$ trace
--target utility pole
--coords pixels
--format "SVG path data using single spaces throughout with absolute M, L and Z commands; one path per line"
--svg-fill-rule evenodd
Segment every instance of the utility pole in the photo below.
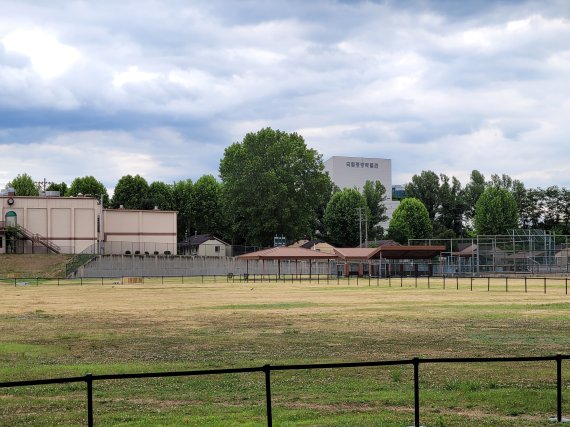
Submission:
M 365 216 L 365 247 L 368 247 L 368 222 L 367 213 Z
M 357 209 L 359 213 L 359 247 L 362 247 L 362 216 L 361 207 L 358 207 Z

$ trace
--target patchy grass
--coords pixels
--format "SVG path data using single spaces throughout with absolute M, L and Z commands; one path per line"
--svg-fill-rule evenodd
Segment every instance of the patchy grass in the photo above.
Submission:
M 570 301 L 561 288 L 551 293 L 487 292 L 486 286 L 473 289 L 415 288 L 415 282 L 404 283 L 402 287 L 311 284 L 222 283 L 111 285 L 2 287 L 0 313 L 0 381 L 6 381 L 97 374 L 259 366 L 266 364 L 285 364 L 407 359 L 412 357 L 525 356 L 570 353 L 570 337 L 567 326 L 570 319 Z M 518 364 L 424 365 L 420 366 L 422 424 L 441 426 L 543 426 L 556 410 L 554 361 Z M 264 374 L 253 374 L 95 382 L 95 422 L 100 425 L 144 426 L 165 425 L 265 425 Z M 272 372 L 274 425 L 349 426 L 357 425 L 388 426 L 410 425 L 413 420 L 412 367 L 396 367 Z M 6 389 L 0 389 L 0 425 L 85 425 L 85 387 L 83 383 Z M 570 383 L 570 363 L 564 362 L 564 384 Z M 570 398 L 565 396 L 564 415 L 570 414 Z
M 44 278 L 65 277 L 65 266 L 68 260 L 72 259 L 72 255 L 56 254 L 0 254 L 0 278 L 32 278 L 39 277 Z

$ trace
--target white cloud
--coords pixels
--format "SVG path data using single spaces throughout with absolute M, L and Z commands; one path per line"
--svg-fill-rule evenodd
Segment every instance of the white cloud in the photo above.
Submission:
M 51 79 L 62 75 L 79 59 L 80 55 L 79 51 L 73 47 L 61 43 L 51 34 L 40 29 L 35 28 L 31 30 L 25 30 L 25 29 L 13 31 L 3 37 L 1 40 L 7 51 L 12 52 L 16 52 L 24 55 L 30 59 L 33 68 L 43 79 Z
M 116 73 L 113 79 L 112 83 L 114 87 L 120 88 L 128 84 L 136 84 L 148 82 L 157 79 L 160 75 L 157 73 L 146 72 L 141 70 L 136 66 L 130 66 L 127 71 Z

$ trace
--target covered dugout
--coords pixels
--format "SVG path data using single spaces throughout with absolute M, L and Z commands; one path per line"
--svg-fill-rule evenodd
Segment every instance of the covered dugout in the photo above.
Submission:
M 283 275 L 290 275 L 298 277 L 302 275 L 324 274 L 329 275 L 333 274 L 332 267 L 335 263 L 336 259 L 336 255 L 298 247 L 274 247 L 238 256 L 237 259 L 246 261 L 245 274 L 276 275 L 280 277 Z
M 382 276 L 414 276 L 425 275 L 432 276 L 435 269 L 441 264 L 433 261 L 446 249 L 443 245 L 439 246 L 415 245 L 404 246 L 386 245 L 378 248 L 370 257 L 373 260 L 379 260 Z

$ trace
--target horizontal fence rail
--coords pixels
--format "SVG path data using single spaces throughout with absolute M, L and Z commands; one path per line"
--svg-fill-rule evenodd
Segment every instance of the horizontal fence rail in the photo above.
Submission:
M 566 421 L 562 416 L 562 360 L 570 360 L 570 355 L 563 355 L 559 354 L 552 356 L 518 357 L 442 358 L 418 358 L 384 361 L 307 364 L 283 365 L 267 365 L 256 367 L 162 372 L 96 375 L 88 374 L 77 377 L 0 382 L 0 388 L 5 388 L 31 386 L 85 382 L 87 387 L 87 425 L 91 427 L 94 423 L 93 392 L 93 385 L 94 381 L 175 377 L 234 374 L 260 372 L 264 372 L 266 403 L 267 425 L 271 427 L 273 423 L 271 397 L 271 371 L 280 371 L 351 368 L 412 365 L 413 369 L 414 405 L 414 427 L 420 427 L 420 386 L 419 381 L 420 365 L 427 364 L 459 363 L 463 364 L 476 363 L 509 363 L 551 361 L 556 362 L 556 416 L 550 420 L 558 422 Z

